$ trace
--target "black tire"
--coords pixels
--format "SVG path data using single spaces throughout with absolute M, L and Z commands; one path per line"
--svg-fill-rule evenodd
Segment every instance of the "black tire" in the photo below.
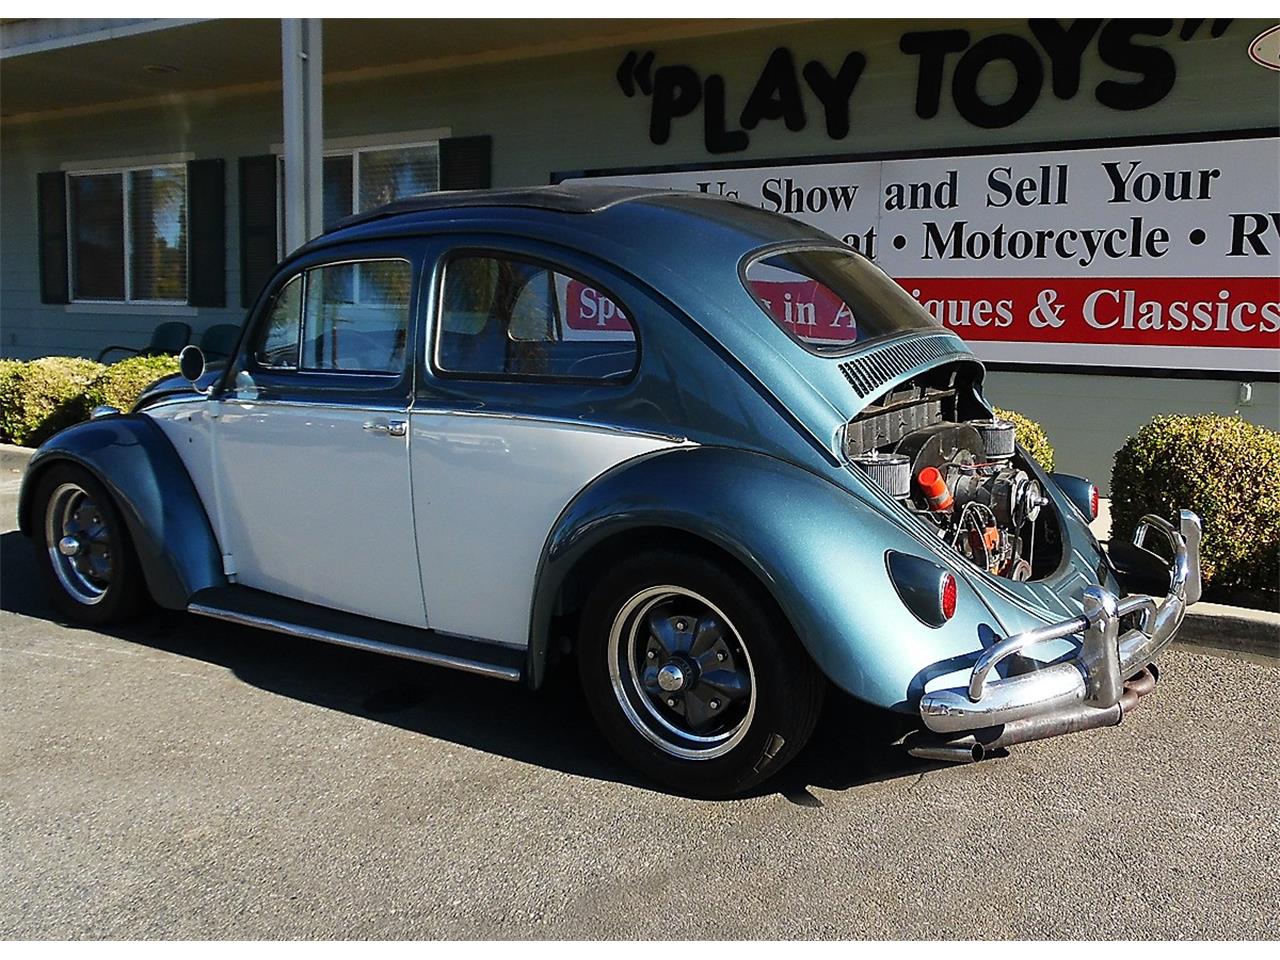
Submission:
M 759 585 L 702 556 L 655 548 L 623 560 L 609 570 L 594 587 L 583 610 L 576 653 L 584 695 L 596 721 L 611 746 L 630 765 L 671 790 L 692 796 L 722 798 L 740 795 L 779 772 L 800 751 L 812 733 L 822 707 L 826 682 L 768 596 L 762 597 Z M 677 690 L 663 684 L 685 684 Z
M 70 621 L 96 626 L 122 622 L 142 612 L 148 599 L 144 577 L 123 518 L 110 494 L 90 472 L 76 464 L 60 463 L 49 467 L 38 480 L 33 506 L 32 525 L 33 540 L 38 552 L 38 564 L 51 592 L 55 608 Z M 75 556 L 67 556 L 58 548 L 62 534 L 75 533 L 83 546 Z M 70 528 L 63 522 L 67 511 L 74 511 Z

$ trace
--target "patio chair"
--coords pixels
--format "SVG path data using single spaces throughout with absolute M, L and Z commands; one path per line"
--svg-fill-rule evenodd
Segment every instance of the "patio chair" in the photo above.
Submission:
M 235 348 L 240 331 L 239 325 L 233 324 L 215 324 L 204 331 L 199 340 L 199 346 L 202 352 L 208 360 L 228 360 Z
M 111 351 L 122 351 L 135 355 L 153 356 L 158 355 L 175 355 L 190 342 L 191 328 L 188 324 L 178 321 L 169 321 L 158 325 L 154 330 L 147 346 L 138 348 L 121 345 L 113 345 L 105 348 L 96 356 L 99 363 Z

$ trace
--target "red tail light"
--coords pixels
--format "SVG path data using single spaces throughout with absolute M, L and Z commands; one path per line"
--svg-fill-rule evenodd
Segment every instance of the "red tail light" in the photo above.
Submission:
M 950 620 L 956 612 L 957 600 L 957 585 L 954 576 L 949 572 L 943 574 L 941 581 L 941 595 L 940 599 L 942 614 L 946 620 Z
M 1090 520 L 1096 519 L 1099 512 L 1099 491 L 1096 485 L 1091 485 L 1090 490 Z

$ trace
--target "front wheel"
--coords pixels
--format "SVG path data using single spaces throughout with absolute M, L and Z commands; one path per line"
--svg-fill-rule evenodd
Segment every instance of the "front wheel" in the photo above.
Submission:
M 701 796 L 738 795 L 778 772 L 807 742 L 821 708 L 826 683 L 772 603 L 757 598 L 759 586 L 700 556 L 654 549 L 621 562 L 598 582 L 584 609 L 578 647 L 579 668 L 586 699 L 607 740 L 628 763 L 675 791 Z
M 36 498 L 35 542 L 40 554 L 40 565 L 50 586 L 55 606 L 70 620 L 95 626 L 125 620 L 140 611 L 146 600 L 146 587 L 125 524 L 109 493 L 87 470 L 72 463 L 52 465 L 39 480 Z

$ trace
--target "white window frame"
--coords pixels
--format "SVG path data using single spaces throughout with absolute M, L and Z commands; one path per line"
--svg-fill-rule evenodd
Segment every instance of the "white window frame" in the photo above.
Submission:
M 132 295 L 132 245 L 131 174 L 139 171 L 178 170 L 182 172 L 184 188 L 183 199 L 183 214 L 187 226 L 186 249 L 187 268 L 186 279 L 188 298 L 190 293 L 190 200 L 186 163 L 181 161 L 141 163 L 119 166 L 63 169 L 67 185 L 66 217 L 68 286 L 70 304 L 101 305 L 188 306 L 188 299 L 135 299 Z M 122 209 L 125 300 L 84 298 L 77 296 L 75 277 L 75 253 L 76 241 L 72 211 L 73 203 L 70 181 L 75 177 L 120 175 L 122 182 Z
M 451 128 L 440 128 L 371 137 L 342 138 L 325 140 L 322 157 L 327 158 L 348 156 L 352 158 L 351 216 L 360 212 L 358 205 L 360 181 L 360 153 L 436 146 L 438 158 L 440 141 L 451 137 Z M 275 142 L 272 146 L 272 152 L 276 158 L 277 184 L 277 259 L 282 260 L 284 253 L 283 207 L 284 203 L 283 164 L 283 145 Z

